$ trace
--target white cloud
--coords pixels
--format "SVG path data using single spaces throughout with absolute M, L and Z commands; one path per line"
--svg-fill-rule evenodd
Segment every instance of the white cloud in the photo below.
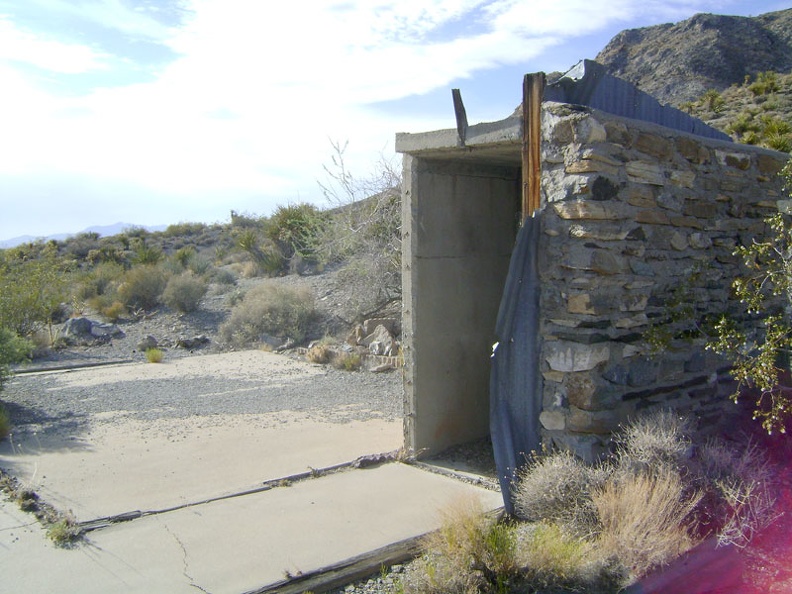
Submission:
M 65 43 L 49 37 L 17 28 L 6 18 L 0 15 L 0 61 L 19 62 L 54 72 L 66 74 L 76 74 L 104 68 L 103 60 L 106 56 L 86 46 L 72 43 Z
M 381 151 L 391 152 L 394 132 L 454 127 L 450 101 L 447 119 L 385 115 L 371 108 L 370 104 L 423 94 L 502 64 L 525 64 L 555 45 L 610 26 L 617 30 L 639 11 L 668 20 L 715 8 L 716 2 L 690 1 L 567 0 L 564 4 L 530 0 L 400 0 L 301 1 L 281 4 L 254 0 L 197 0 L 169 4 L 189 15 L 177 29 L 163 25 L 151 9 L 133 10 L 120 0 L 74 2 L 63 0 L 32 0 L 43 8 L 101 23 L 125 35 L 153 40 L 174 49 L 178 56 L 150 82 L 85 89 L 81 96 L 59 97 L 39 88 L 12 63 L 21 61 L 61 73 L 85 72 L 103 67 L 105 58 L 89 44 L 79 46 L 15 27 L 8 17 L 0 21 L 0 83 L 4 90 L 4 109 L 0 111 L 0 124 L 5 140 L 0 146 L 0 176 L 55 176 L 97 200 L 104 192 L 160 212 L 161 223 L 244 209 L 258 195 L 263 213 L 276 202 L 320 197 L 316 182 L 332 151 L 328 139 L 350 142 L 348 154 L 350 168 L 363 175 Z M 0 237 L 10 235 L 0 221 Z M 30 200 L 47 200 L 46 191 Z M 113 206 L 107 200 L 99 210 Z

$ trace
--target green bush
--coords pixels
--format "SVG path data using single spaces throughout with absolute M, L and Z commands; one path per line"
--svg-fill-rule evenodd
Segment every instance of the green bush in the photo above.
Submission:
M 298 257 L 308 263 L 317 263 L 320 257 L 321 249 L 321 236 L 327 220 L 326 215 L 311 204 L 303 203 L 294 205 L 279 206 L 270 218 L 265 226 L 266 236 L 277 245 L 286 260 Z
M 304 340 L 315 314 L 313 299 L 308 292 L 270 284 L 263 284 L 246 293 L 241 303 L 235 306 L 229 318 L 220 328 L 221 339 L 235 347 L 246 347 L 261 343 L 265 335 L 281 338 L 291 338 L 299 343 Z
M 33 351 L 34 346 L 31 341 L 19 337 L 9 329 L 0 327 L 0 391 L 10 374 L 10 364 L 19 363 L 28 359 Z
M 11 419 L 9 414 L 7 410 L 4 406 L 0 405 L 0 442 L 11 434 Z
M 207 292 L 207 283 L 203 280 L 188 272 L 177 276 L 172 276 L 168 281 L 162 295 L 162 299 L 166 305 L 183 313 L 188 313 L 196 310 L 200 301 Z
M 271 240 L 262 240 L 257 231 L 251 228 L 245 228 L 237 235 L 237 243 L 240 248 L 251 256 L 259 271 L 270 276 L 277 274 L 283 269 L 285 260 L 281 251 Z
M 26 336 L 31 334 L 42 325 L 49 326 L 60 313 L 60 304 L 68 301 L 67 288 L 71 273 L 68 267 L 51 253 L 53 247 L 49 244 L 33 259 L 10 258 L 0 262 L 0 327 L 10 328 L 17 336 Z
M 146 358 L 149 363 L 161 363 L 164 357 L 164 353 L 161 349 L 155 348 L 147 348 L 144 353 Z
M 107 261 L 101 263 L 78 277 L 77 281 L 76 298 L 83 300 L 90 300 L 95 297 L 100 296 L 106 296 L 110 297 L 114 296 L 124 274 L 125 270 L 122 265 L 114 262 Z
M 135 245 L 133 250 L 134 254 L 132 260 L 134 264 L 143 265 L 152 265 L 157 264 L 164 259 L 164 254 L 161 249 L 155 246 L 148 245 L 144 240 L 135 241 Z
M 190 263 L 196 256 L 196 249 L 192 246 L 186 246 L 177 250 L 173 256 L 174 260 L 178 262 L 183 269 L 188 267 Z
M 140 265 L 132 268 L 124 274 L 122 282 L 118 288 L 118 296 L 121 302 L 128 307 L 149 310 L 157 306 L 167 283 L 166 275 L 161 268 L 151 265 Z

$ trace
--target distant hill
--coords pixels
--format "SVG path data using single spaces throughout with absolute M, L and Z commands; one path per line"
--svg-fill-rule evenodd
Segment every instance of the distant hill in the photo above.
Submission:
M 101 236 L 111 236 L 119 234 L 128 229 L 142 227 L 151 232 L 158 231 L 162 231 L 166 229 L 167 225 L 149 226 L 143 226 L 119 222 L 114 224 L 101 226 L 102 225 L 92 226 L 75 233 L 63 233 L 55 234 L 44 237 L 40 237 L 28 235 L 19 236 L 5 240 L 0 240 L 0 249 L 11 248 L 22 244 L 36 241 L 41 239 L 45 241 L 54 240 L 62 241 L 70 237 L 84 233 L 97 233 Z
M 742 84 L 747 76 L 755 77 L 759 72 L 770 71 L 785 73 L 792 71 L 792 8 L 755 17 L 745 17 L 698 14 L 682 22 L 622 31 L 616 35 L 598 55 L 596 60 L 607 67 L 609 73 L 631 82 L 663 103 L 677 105 L 698 99 L 710 88 L 721 92 L 734 84 Z

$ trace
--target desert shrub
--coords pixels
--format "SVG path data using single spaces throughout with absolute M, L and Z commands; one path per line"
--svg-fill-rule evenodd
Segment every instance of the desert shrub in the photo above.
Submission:
M 95 232 L 84 232 L 68 239 L 64 242 L 64 250 L 66 254 L 78 260 L 82 260 L 86 258 L 91 251 L 99 248 L 99 243 L 100 235 Z
M 0 442 L 11 434 L 11 418 L 9 413 L 5 406 L 0 403 Z
M 181 223 L 172 224 L 168 225 L 164 231 L 162 232 L 165 237 L 178 237 L 198 235 L 204 232 L 207 226 L 203 223 L 179 222 Z
M 200 301 L 207 292 L 207 283 L 202 279 L 188 272 L 177 276 L 173 276 L 168 280 L 162 295 L 163 302 L 170 307 L 184 313 L 188 313 L 196 310 Z
M 544 522 L 522 525 L 518 532 L 519 559 L 525 572 L 524 580 L 535 590 L 541 591 L 562 589 L 566 591 L 591 593 L 603 591 L 610 592 L 617 590 L 617 582 L 606 556 L 593 543 L 569 534 L 555 524 Z
M 408 571 L 401 582 L 406 593 L 463 593 L 485 591 L 508 591 L 511 584 L 519 579 L 516 530 L 513 525 L 499 523 L 495 519 L 484 514 L 480 502 L 472 498 L 458 500 L 441 512 L 441 526 L 438 531 L 427 536 L 423 544 L 424 554 Z
M 134 264 L 141 265 L 156 265 L 164 259 L 164 254 L 160 248 L 158 247 L 147 244 L 144 240 L 139 240 L 134 243 L 132 260 Z
M 104 317 L 111 322 L 116 322 L 123 317 L 126 312 L 126 308 L 122 302 L 116 300 L 111 302 L 109 305 L 101 307 L 98 311 Z
M 28 340 L 17 336 L 14 332 L 7 328 L 0 327 L 0 391 L 10 374 L 10 365 L 14 363 L 19 363 L 28 359 L 33 351 L 33 344 Z
M 294 205 L 278 206 L 265 225 L 266 236 L 278 247 L 283 257 L 287 260 L 298 258 L 308 264 L 315 264 L 320 261 L 322 250 L 321 244 L 323 231 L 327 221 L 327 215 L 309 203 L 301 203 Z
M 235 285 L 237 279 L 235 274 L 230 270 L 226 268 L 217 268 L 212 271 L 210 278 L 213 282 L 224 285 Z
M 200 256 L 196 256 L 190 261 L 188 265 L 188 269 L 194 274 L 199 276 L 203 276 L 208 274 L 212 268 L 212 264 L 210 260 L 204 257 Z
M 355 302 L 347 305 L 345 314 L 354 320 L 370 317 L 401 299 L 401 172 L 393 163 L 382 158 L 371 175 L 359 179 L 347 170 L 344 158 L 345 145 L 333 143 L 332 165 L 324 168 L 329 179 L 322 186 L 326 199 L 337 208 L 330 211 L 328 222 L 324 229 L 322 242 L 325 261 L 347 261 L 344 282 L 354 288 Z
M 670 410 L 659 410 L 636 418 L 629 423 L 615 436 L 617 464 L 620 468 L 635 471 L 647 471 L 659 469 L 682 469 L 691 455 L 693 425 L 688 419 Z
M 142 265 L 134 267 L 126 272 L 118 289 L 118 299 L 128 307 L 139 308 L 146 310 L 152 309 L 158 305 L 167 282 L 166 275 L 161 268 L 151 265 Z
M 609 475 L 609 470 L 602 466 L 590 466 L 569 452 L 561 451 L 537 457 L 518 472 L 518 481 L 514 493 L 514 506 L 518 516 L 529 521 L 545 521 L 562 526 L 570 533 L 579 536 L 586 536 L 596 532 L 598 528 L 598 519 L 592 498 L 592 492 L 603 484 Z
M 81 275 L 77 280 L 77 287 L 74 295 L 79 299 L 89 300 L 97 296 L 108 295 L 113 295 L 124 274 L 125 270 L 122 265 L 114 262 L 102 262 Z
M 705 491 L 705 505 L 699 513 L 709 532 L 716 532 L 719 543 L 736 545 L 742 547 L 748 544 L 756 533 L 770 524 L 777 516 L 775 509 L 775 499 L 772 495 L 773 475 L 766 456 L 755 444 L 749 443 L 741 449 L 718 439 L 707 441 L 699 450 L 694 471 L 698 473 L 702 487 Z
M 262 284 L 246 293 L 241 303 L 234 307 L 229 318 L 220 328 L 220 336 L 226 342 L 237 347 L 246 347 L 261 343 L 264 335 L 268 335 L 283 338 L 291 338 L 299 343 L 304 340 L 315 314 L 313 299 L 308 292 L 271 284 Z
M 196 258 L 196 251 L 194 247 L 190 245 L 180 248 L 174 253 L 173 258 L 183 269 L 188 267 L 192 259 Z
M 725 108 L 725 101 L 722 95 L 716 89 L 708 89 L 702 96 L 700 100 L 702 105 L 709 111 L 715 113 L 721 113 Z
M 66 516 L 50 524 L 47 529 L 47 536 L 56 546 L 67 547 L 80 537 L 81 531 L 76 521 L 70 516 Z
M 39 251 L 35 258 L 27 260 L 25 255 L 0 260 L 0 326 L 10 329 L 19 336 L 29 335 L 42 325 L 50 327 L 54 318 L 59 317 L 61 303 L 68 301 L 67 290 L 71 272 L 68 266 L 54 255 L 55 247 L 48 244 Z
M 285 262 L 284 256 L 278 247 L 270 240 L 261 238 L 257 230 L 250 228 L 244 228 L 238 233 L 237 240 L 237 244 L 241 249 L 249 254 L 256 266 L 255 273 L 249 276 L 257 276 L 261 273 L 271 276 L 275 275 L 283 269 Z
M 738 247 L 734 253 L 743 260 L 745 273 L 734 280 L 732 286 L 735 296 L 732 304 L 742 310 L 733 315 L 724 315 L 715 326 L 715 336 L 706 347 L 726 356 L 732 364 L 731 374 L 737 382 L 737 388 L 731 398 L 736 401 L 753 389 L 756 396 L 753 418 L 760 419 L 765 430 L 785 432 L 792 408 L 792 388 L 784 384 L 781 377 L 790 370 L 789 353 L 792 348 L 792 326 L 788 313 L 792 307 L 792 226 L 788 216 L 779 213 L 766 219 L 768 232 L 764 238 L 754 238 L 750 244 Z M 783 170 L 788 188 L 792 185 L 792 165 L 788 164 Z M 748 319 L 748 324 L 739 323 L 739 319 Z
M 327 364 L 331 358 L 332 352 L 327 345 L 319 344 L 309 348 L 306 354 L 306 359 L 310 362 L 320 364 Z
M 618 481 L 610 481 L 593 493 L 593 501 L 601 526 L 596 543 L 599 548 L 610 553 L 614 563 L 621 567 L 626 585 L 639 579 L 653 569 L 674 559 L 694 546 L 696 527 L 695 510 L 703 494 L 699 492 L 690 493 L 679 474 L 671 471 L 621 475 Z
M 777 72 L 767 71 L 758 73 L 756 81 L 748 86 L 749 90 L 756 96 L 765 95 L 779 91 L 780 89 Z
M 144 353 L 146 358 L 149 363 L 161 363 L 164 357 L 164 353 L 161 349 L 155 348 L 147 348 Z
M 341 352 L 331 357 L 331 364 L 337 369 L 347 371 L 356 371 L 360 369 L 362 365 L 362 358 L 360 354 L 356 352 Z

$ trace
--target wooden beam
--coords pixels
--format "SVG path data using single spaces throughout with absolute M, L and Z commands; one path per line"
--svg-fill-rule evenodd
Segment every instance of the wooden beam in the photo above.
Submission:
M 541 196 L 540 192 L 541 174 L 541 106 L 545 84 L 545 74 L 541 73 L 525 74 L 523 85 L 523 100 L 522 104 L 523 126 L 522 153 L 522 220 L 532 215 L 540 206 Z

